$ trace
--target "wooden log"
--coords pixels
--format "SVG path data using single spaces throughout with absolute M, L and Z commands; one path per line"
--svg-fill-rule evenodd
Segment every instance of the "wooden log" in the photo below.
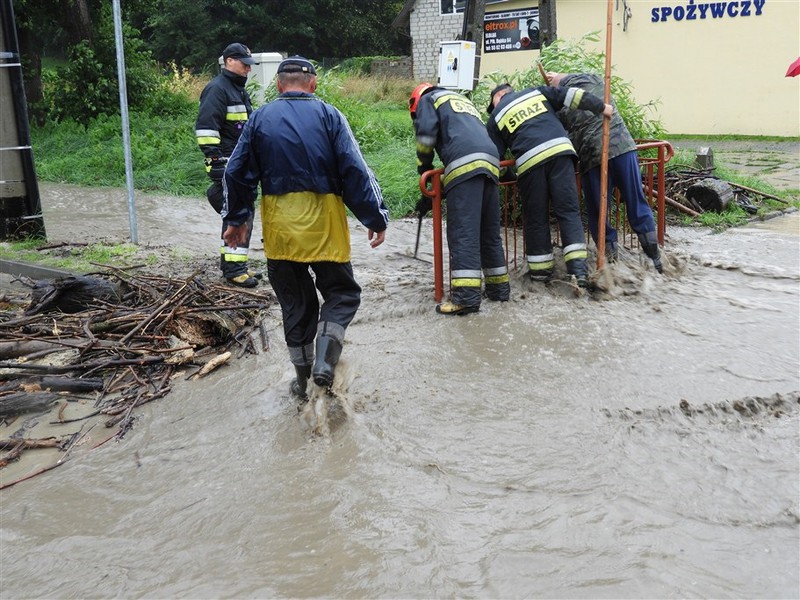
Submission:
M 0 439 L 0 450 L 6 450 L 13 449 L 19 446 L 25 449 L 58 448 L 64 443 L 65 440 L 53 437 L 48 438 L 32 439 Z
M 701 213 L 697 212 L 673 199 L 665 196 L 665 203 L 670 206 L 693 217 L 700 217 Z
M 0 342 L 0 359 L 8 359 L 15 358 L 48 349 L 52 349 L 55 342 L 51 341 L 27 340 L 20 340 L 11 342 Z
M 51 375 L 12 374 L 9 381 L 0 385 L 0 391 L 40 391 L 84 393 L 103 389 L 103 378 L 92 378 L 80 379 L 72 377 L 51 376 Z
M 209 360 L 192 378 L 194 380 L 201 378 L 225 363 L 230 359 L 232 355 L 230 351 L 227 351 Z
M 8 418 L 17 416 L 22 414 L 39 413 L 44 413 L 61 398 L 57 393 L 43 392 L 13 392 L 7 395 L 0 397 L 0 418 Z
M 731 186 L 738 188 L 742 190 L 757 194 L 762 196 L 785 204 L 789 204 L 789 202 L 785 200 L 774 195 L 768 194 L 749 187 L 734 183 L 729 182 Z
M 96 300 L 109 301 L 118 301 L 120 296 L 119 287 L 104 279 L 82 276 L 37 281 L 31 293 L 31 304 L 25 311 L 26 315 L 41 313 L 52 309 L 56 309 L 66 313 L 76 313 L 91 307 Z
M 713 178 L 705 178 L 689 186 L 686 191 L 686 196 L 687 200 L 696 202 L 704 211 L 724 212 L 729 203 L 733 200 L 734 196 L 732 188 L 727 182 Z

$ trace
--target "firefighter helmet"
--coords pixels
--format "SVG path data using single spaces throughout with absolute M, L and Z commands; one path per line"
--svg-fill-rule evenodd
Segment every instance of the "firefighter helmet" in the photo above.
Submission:
M 410 97 L 409 102 L 409 110 L 412 118 L 415 118 L 417 107 L 420 99 L 422 95 L 433 88 L 432 84 L 425 82 L 418 85 L 413 91 Z

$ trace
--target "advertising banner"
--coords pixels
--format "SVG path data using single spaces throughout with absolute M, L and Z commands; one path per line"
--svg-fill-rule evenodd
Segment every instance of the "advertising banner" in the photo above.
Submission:
M 539 8 L 531 8 L 490 13 L 486 13 L 484 17 L 484 53 L 518 51 L 540 49 L 539 32 Z

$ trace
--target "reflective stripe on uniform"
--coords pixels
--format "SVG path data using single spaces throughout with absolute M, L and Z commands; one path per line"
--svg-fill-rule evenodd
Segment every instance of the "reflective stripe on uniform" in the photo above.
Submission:
M 485 282 L 488 284 L 497 284 L 509 282 L 509 275 L 506 266 L 502 266 L 500 267 L 484 269 Z
M 476 278 L 480 281 L 481 274 L 480 270 L 464 269 L 466 270 L 452 270 L 451 274 L 453 278 Z
M 451 283 L 453 287 L 475 287 L 479 288 L 481 285 L 481 274 L 480 270 L 473 270 L 467 269 L 465 270 L 453 270 L 451 273 Z
M 487 170 L 497 177 L 499 177 L 499 159 L 491 154 L 485 153 L 472 153 L 453 161 L 446 166 L 442 182 L 445 186 L 454 179 L 466 173 L 482 168 Z
M 227 107 L 227 113 L 225 117 L 227 121 L 247 121 L 248 117 L 247 109 L 245 105 L 233 105 Z
M 586 244 L 582 243 L 578 243 L 576 244 L 572 244 L 564 247 L 563 251 L 564 257 L 565 262 L 581 258 L 587 258 L 588 254 Z
M 485 268 L 483 271 L 486 276 L 493 276 L 507 274 L 508 270 L 506 266 L 502 266 L 494 268 Z
M 525 105 L 531 101 L 538 103 L 543 103 L 545 99 L 542 93 L 537 90 L 533 90 L 517 98 L 501 109 L 494 117 L 499 129 L 502 129 L 505 124 L 505 118 L 508 113 L 513 110 L 518 110 L 521 105 Z M 542 110 L 537 111 L 542 113 Z
M 453 277 L 451 283 L 453 287 L 469 287 L 480 288 L 481 284 L 481 279 L 479 278 L 476 279 L 472 278 L 457 278 Z
M 435 96 L 432 96 L 433 100 L 434 108 L 438 108 L 444 103 L 450 100 L 456 100 L 461 99 L 461 96 L 454 92 L 447 91 L 441 92 L 436 91 Z
M 554 256 L 553 252 L 548 254 L 538 255 L 527 255 L 527 259 L 529 270 L 534 271 L 539 271 L 552 269 L 554 266 Z
M 219 131 L 215 130 L 199 129 L 195 131 L 196 138 L 199 145 L 212 145 L 221 143 L 221 139 Z
M 506 283 L 510 281 L 508 273 L 504 273 L 499 275 L 487 275 L 485 279 L 486 284 L 497 284 Z
M 233 248 L 223 245 L 221 248 L 221 252 L 224 262 L 247 262 L 249 249 L 240 247 Z
M 582 99 L 584 94 L 584 90 L 580 88 L 574 87 L 570 87 L 567 92 L 564 104 L 569 110 L 577 110 Z
M 528 170 L 553 156 L 566 152 L 574 152 L 574 148 L 568 137 L 558 137 L 538 145 L 521 155 L 515 162 L 517 169 L 517 176 L 521 175 Z

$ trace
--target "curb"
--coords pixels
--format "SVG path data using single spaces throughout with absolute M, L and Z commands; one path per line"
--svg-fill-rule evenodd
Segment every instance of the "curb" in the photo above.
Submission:
M 74 276 L 74 273 L 48 267 L 25 262 L 0 259 L 0 273 L 8 274 L 17 277 L 24 276 L 33 279 L 53 279 Z

